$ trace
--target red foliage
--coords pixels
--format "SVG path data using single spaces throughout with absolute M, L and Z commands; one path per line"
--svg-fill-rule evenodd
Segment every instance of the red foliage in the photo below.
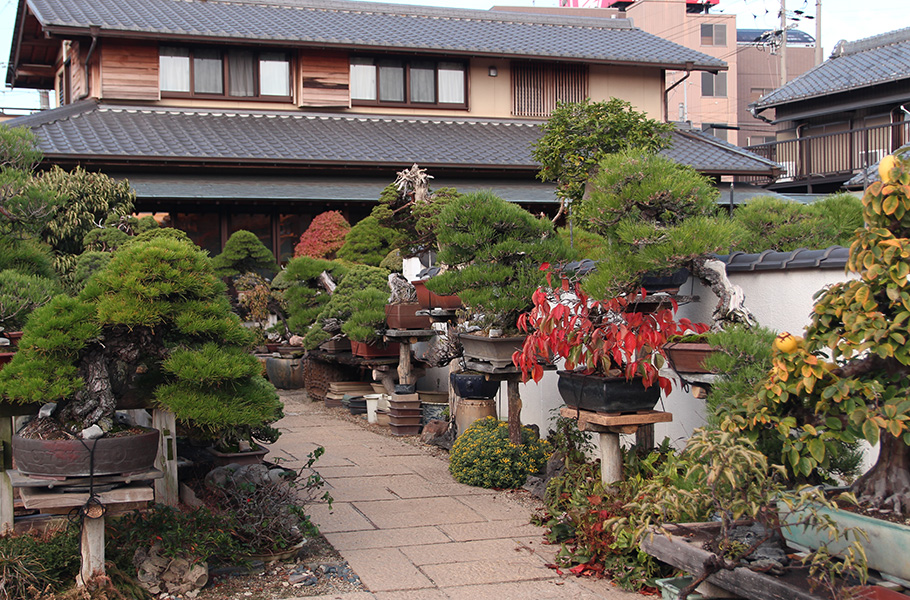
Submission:
M 316 216 L 307 229 L 301 236 L 299 241 L 294 250 L 294 257 L 304 256 L 314 258 L 332 258 L 335 252 L 343 246 L 347 234 L 350 230 L 351 226 L 339 211 L 326 211 Z
M 670 379 L 659 376 L 658 370 L 666 360 L 664 345 L 670 337 L 682 334 L 689 330 L 700 334 L 708 329 L 708 325 L 675 318 L 677 304 L 671 299 L 672 308 L 660 308 L 652 312 L 635 312 L 635 303 L 646 296 L 645 292 L 598 301 L 586 296 L 579 283 L 562 276 L 559 289 L 552 289 L 551 272 L 546 276 L 550 288 L 539 288 L 533 295 L 534 308 L 519 318 L 518 328 L 529 333 L 522 349 L 513 355 L 513 362 L 522 372 L 524 379 L 540 380 L 544 372 L 540 360 L 550 361 L 561 358 L 565 360 L 565 368 L 591 374 L 624 376 L 627 380 L 642 376 L 645 387 L 657 383 L 666 394 L 673 388 Z

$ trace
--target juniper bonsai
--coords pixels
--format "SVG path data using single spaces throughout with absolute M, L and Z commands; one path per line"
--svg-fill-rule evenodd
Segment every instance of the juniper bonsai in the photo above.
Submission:
M 277 272 L 278 266 L 272 253 L 253 232 L 242 230 L 238 230 L 229 237 L 222 252 L 213 258 L 212 262 L 216 275 L 220 277 L 234 277 L 249 272 L 255 272 L 268 277 Z
M 261 365 L 249 352 L 252 335 L 231 312 L 224 285 L 215 275 L 206 253 L 187 241 L 160 235 L 131 242 L 116 252 L 106 267 L 93 276 L 78 297 L 58 296 L 34 312 L 25 329 L 19 353 L 0 373 L 0 397 L 15 404 L 57 402 L 55 416 L 64 428 L 74 433 L 96 423 L 108 428 L 116 407 L 159 406 L 174 412 L 179 421 L 212 434 L 234 427 L 259 428 L 281 417 L 281 405 L 273 386 L 261 377 Z

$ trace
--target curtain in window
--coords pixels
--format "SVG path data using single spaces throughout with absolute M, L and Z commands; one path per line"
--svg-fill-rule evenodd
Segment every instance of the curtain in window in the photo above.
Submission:
M 159 71 L 160 87 L 161 91 L 182 92 L 190 92 L 189 77 L 189 48 L 161 47 L 159 53 Z
M 410 64 L 410 98 L 411 102 L 427 103 L 436 103 L 435 64 L 431 62 L 415 61 Z
M 404 68 L 402 62 L 397 60 L 383 60 L 379 62 L 379 101 L 404 102 Z
M 465 100 L 464 71 L 464 67 L 461 63 L 441 62 L 438 66 L 439 92 L 439 103 L 451 103 L 464 104 Z
M 372 59 L 364 58 L 352 58 L 350 65 L 350 93 L 352 99 L 365 100 L 376 100 L 376 67 Z
M 195 93 L 223 94 L 223 70 L 220 52 L 218 50 L 200 49 L 194 50 L 194 89 Z
M 252 51 L 229 51 L 228 56 L 229 86 L 229 95 L 241 97 L 250 97 L 256 94 L 254 85 L 255 63 L 255 58 Z
M 269 52 L 260 54 L 259 61 L 260 83 L 260 94 L 271 96 L 290 96 L 290 68 L 289 61 L 286 55 L 282 53 Z

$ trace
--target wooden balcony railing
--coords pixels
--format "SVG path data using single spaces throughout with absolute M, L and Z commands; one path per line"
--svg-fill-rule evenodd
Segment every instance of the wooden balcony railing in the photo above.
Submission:
M 910 122 L 900 122 L 892 124 L 774 142 L 746 147 L 749 151 L 779 163 L 784 168 L 776 182 L 794 181 L 793 182 L 818 180 L 842 175 L 845 181 L 868 166 L 874 165 L 882 158 L 910 141 Z M 749 178 L 750 181 L 758 181 L 762 178 Z

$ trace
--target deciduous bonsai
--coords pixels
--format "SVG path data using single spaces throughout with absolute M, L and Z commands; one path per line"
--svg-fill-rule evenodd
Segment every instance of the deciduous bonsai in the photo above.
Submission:
M 863 198 L 865 227 L 856 230 L 846 269 L 857 277 L 831 286 L 819 292 L 804 340 L 778 345 L 773 360 L 773 367 L 759 394 L 747 405 L 747 413 L 731 420 L 728 426 L 745 431 L 777 427 L 784 438 L 783 456 L 792 473 L 807 475 L 818 466 L 827 467 L 836 444 L 863 438 L 880 449 L 875 465 L 851 486 L 860 502 L 882 509 L 910 515 L 910 345 L 907 329 L 910 312 L 910 162 L 890 156 L 882 160 L 880 168 L 881 181 L 870 186 Z
M 26 326 L 20 348 L 14 360 L 0 372 L 0 398 L 19 404 L 56 402 L 54 416 L 62 431 L 74 435 L 94 424 L 109 430 L 116 407 L 159 406 L 174 412 L 178 420 L 212 436 L 227 430 L 262 428 L 280 417 L 282 406 L 272 385 L 261 377 L 261 365 L 249 352 L 252 335 L 231 312 L 223 283 L 216 277 L 206 253 L 181 236 L 169 236 L 156 231 L 124 245 L 101 271 L 95 274 L 77 297 L 60 295 L 33 313 Z

